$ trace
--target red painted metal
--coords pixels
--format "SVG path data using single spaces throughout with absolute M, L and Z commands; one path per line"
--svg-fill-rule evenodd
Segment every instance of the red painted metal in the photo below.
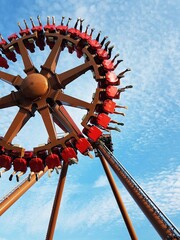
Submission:
M 67 164 L 71 158 L 73 158 L 77 159 L 77 154 L 73 148 L 71 147 L 66 147 L 68 148 L 64 148 L 61 153 L 62 158 Z
M 31 159 L 29 163 L 29 165 L 31 172 L 33 172 L 37 173 L 41 171 L 44 171 L 44 167 L 45 167 L 43 163 L 43 160 L 41 158 L 35 157 Z
M 88 151 L 88 150 L 92 148 L 92 146 L 89 141 L 85 138 L 81 138 L 79 139 L 78 139 L 75 145 L 78 150 L 83 154 Z
M 112 71 L 108 71 L 105 76 L 107 86 L 108 85 L 119 85 L 120 83 L 120 82 L 116 74 Z
M 108 99 L 104 101 L 103 104 L 103 110 L 108 113 L 112 113 L 110 114 L 114 113 L 116 105 L 116 103 L 109 99 Z
M 113 86 L 112 87 L 111 85 L 107 87 L 106 90 L 106 95 L 107 97 L 113 99 L 111 98 L 118 99 L 120 98 L 120 92 L 117 87 Z
M 6 168 L 4 169 L 9 170 L 11 168 L 12 164 L 12 158 L 10 156 L 3 154 L 1 155 L 0 156 L 0 168 Z
M 107 36 L 100 43 L 100 31 L 95 39 L 91 38 L 94 30 L 93 28 L 88 34 L 88 25 L 83 33 L 82 26 L 83 19 L 77 19 L 75 26 L 69 28 L 70 17 L 65 27 L 63 24 L 64 16 L 60 25 L 56 26 L 54 17 L 52 17 L 52 23 L 50 23 L 50 17 L 47 18 L 47 24 L 43 26 L 38 16 L 38 25 L 36 27 L 31 17 L 32 29 L 28 27 L 25 20 L 25 29 L 20 28 L 19 37 L 17 34 L 13 34 L 8 37 L 9 43 L 0 36 L 0 67 L 8 68 L 8 64 L 7 59 L 14 62 L 17 61 L 16 53 L 20 55 L 24 66 L 25 78 L 0 71 L 0 78 L 15 87 L 16 91 L 12 92 L 8 95 L 0 98 L 0 109 L 16 106 L 19 110 L 6 133 L 4 137 L 0 138 L 0 159 L 6 154 L 14 160 L 14 170 L 25 172 L 29 164 L 32 171 L 38 171 L 43 169 L 43 164 L 46 158 L 47 166 L 53 168 L 59 164 L 61 157 L 64 161 L 64 170 L 58 187 L 61 193 L 57 193 L 58 200 L 55 201 L 56 209 L 52 214 L 56 214 L 56 218 L 52 217 L 49 229 L 52 234 L 54 228 L 57 217 L 58 203 L 62 197 L 63 183 L 68 167 L 69 159 L 73 159 L 77 161 L 77 150 L 85 155 L 90 155 L 88 150 L 92 150 L 92 145 L 102 137 L 103 133 L 101 129 L 108 130 L 113 128 L 108 126 L 109 122 L 119 124 L 115 121 L 111 120 L 107 114 L 111 114 L 116 113 L 124 116 L 124 113 L 115 112 L 115 108 L 126 108 L 118 105 L 111 99 L 119 99 L 120 93 L 133 86 L 128 86 L 118 89 L 116 86 L 120 84 L 120 80 L 129 69 L 127 69 L 118 75 L 113 71 L 122 60 L 118 60 L 115 64 L 115 59 L 120 55 L 118 54 L 111 60 L 111 54 L 113 47 L 109 47 L 110 41 L 106 42 Z M 15 137 L 27 123 L 31 117 L 35 116 L 37 110 L 41 116 L 49 136 L 48 142 L 42 146 L 34 147 L 33 151 L 27 151 L 22 147 L 15 146 L 12 142 Z M 67 85 L 70 84 L 88 71 L 92 72 L 97 85 L 96 91 L 90 103 L 74 97 L 70 96 L 65 93 Z M 59 58 L 63 49 L 67 49 L 71 55 L 74 51 L 79 59 L 84 56 L 84 63 L 67 71 L 57 74 L 56 69 Z M 34 53 L 37 45 L 42 52 L 47 44 L 51 50 L 40 71 L 33 65 L 28 52 Z M 87 112 L 81 123 L 83 127 L 82 133 L 64 106 L 70 106 L 74 108 L 83 109 Z M 6 209 L 14 203 L 31 185 L 26 183 L 18 190 L 14 191 L 9 200 L 6 199 L 3 209 Z M 58 137 L 55 124 L 60 127 L 64 134 L 62 137 Z M 141 198 L 139 200 L 143 206 L 146 205 Z M 57 154 L 56 161 L 54 159 L 53 154 Z M 52 151 L 51 157 L 46 155 Z M 88 138 L 88 140 L 84 137 L 83 132 Z M 77 27 L 80 22 L 79 30 Z
M 47 156 L 45 160 L 46 164 L 47 165 L 49 169 L 55 169 L 53 168 L 57 167 L 61 165 L 60 159 L 58 155 L 54 153 L 51 153 L 51 154 Z
M 9 66 L 6 59 L 4 57 L 3 58 L 1 54 L 0 56 L 0 67 L 2 67 L 8 69 L 9 67 Z
M 106 114 L 105 113 L 101 113 L 97 116 L 96 120 L 97 124 L 101 126 L 106 129 L 107 128 L 109 123 L 110 123 L 111 118 Z
M 99 128 L 95 126 L 91 126 L 88 130 L 87 135 L 89 138 L 90 139 L 95 142 L 99 139 L 102 134 L 102 132 Z
M 19 171 L 26 172 L 27 170 L 27 161 L 23 158 L 22 158 L 18 157 L 20 158 L 15 158 L 13 161 L 13 163 L 14 171 L 18 172 Z

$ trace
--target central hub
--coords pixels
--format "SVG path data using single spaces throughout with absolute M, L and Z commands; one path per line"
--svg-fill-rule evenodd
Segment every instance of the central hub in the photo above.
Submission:
M 24 95 L 28 98 L 34 99 L 42 96 L 47 92 L 48 88 L 48 82 L 46 78 L 42 75 L 38 73 L 33 73 L 29 75 L 23 80 L 21 87 L 21 90 Z

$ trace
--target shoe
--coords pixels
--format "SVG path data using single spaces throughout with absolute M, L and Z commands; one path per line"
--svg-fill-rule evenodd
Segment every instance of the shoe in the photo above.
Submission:
M 28 179 L 29 182 L 31 179 L 31 174 L 29 174 Z
M 117 125 L 125 126 L 124 125 L 124 123 L 117 123 Z
M 49 169 L 48 172 L 48 177 L 51 177 L 51 175 L 53 171 L 53 169 Z
M 36 175 L 36 181 L 38 181 L 39 180 L 38 175 L 37 173 Z
M 55 170 L 58 175 L 59 173 L 57 166 L 56 168 L 55 166 Z
M 2 176 L 2 172 L 0 172 L 0 179 Z
M 121 132 L 121 130 L 117 127 L 116 127 L 113 129 L 119 132 Z
M 12 181 L 13 175 L 11 174 L 9 178 L 9 181 Z
M 19 176 L 17 174 L 16 177 L 17 182 L 19 182 Z
M 79 161 L 75 158 L 69 158 L 69 163 L 72 164 L 77 164 L 78 162 Z

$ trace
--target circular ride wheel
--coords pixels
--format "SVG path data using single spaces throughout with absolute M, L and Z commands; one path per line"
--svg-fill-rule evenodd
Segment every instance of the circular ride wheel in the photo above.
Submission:
M 7 42 L 1 35 L 0 48 L 0 68 L 9 68 L 8 60 L 13 62 L 17 61 L 16 54 L 20 54 L 24 66 L 25 78 L 2 71 L 0 71 L 0 79 L 13 86 L 16 90 L 7 95 L 0 98 L 0 109 L 8 108 L 14 106 L 18 106 L 19 110 L 4 136 L 0 138 L 1 153 L 6 155 L 26 158 L 26 154 L 30 159 L 45 151 L 49 153 L 58 151 L 60 158 L 66 161 L 72 159 L 77 159 L 77 151 L 90 156 L 89 151 L 93 150 L 92 146 L 102 135 L 104 130 L 108 131 L 111 120 L 109 114 L 115 113 L 123 115 L 125 114 L 116 112 L 115 108 L 126 108 L 118 105 L 112 100 L 120 98 L 120 93 L 125 91 L 126 88 L 130 88 L 133 86 L 128 86 L 118 89 L 117 86 L 120 85 L 120 80 L 128 69 L 116 75 L 114 71 L 121 60 L 114 61 L 120 55 L 116 54 L 112 60 L 111 57 L 113 46 L 109 47 L 110 41 L 106 42 L 107 36 L 100 41 L 100 31 L 95 39 L 92 37 L 94 29 L 92 29 L 88 35 L 88 25 L 83 33 L 82 19 L 77 19 L 74 27 L 70 29 L 69 25 L 70 17 L 66 25 L 63 24 L 64 16 L 60 25 L 56 25 L 53 17 L 50 25 L 50 18 L 47 19 L 47 25 L 43 26 L 38 16 L 38 26 L 36 26 L 30 17 L 32 28 L 30 29 L 25 21 L 25 30 L 19 25 L 20 30 L 19 35 L 15 34 L 10 35 Z M 42 118 L 49 137 L 48 143 L 41 146 L 35 146 L 30 156 L 24 147 L 19 147 L 13 144 L 12 141 L 25 125 L 32 116 L 33 118 L 38 111 Z M 92 71 L 92 77 L 97 82 L 97 86 L 91 102 L 87 102 L 75 97 L 65 94 L 63 90 L 71 83 L 88 71 Z M 57 64 L 61 64 L 61 52 L 67 47 L 69 54 L 75 53 L 79 59 L 84 57 L 84 63 L 67 71 L 58 74 Z M 37 46 L 42 52 L 47 44 L 50 48 L 50 52 L 39 72 L 30 59 L 29 53 L 35 53 Z M 81 123 L 83 127 L 82 133 L 67 111 L 64 106 L 70 106 L 74 108 L 85 109 L 87 112 Z M 55 127 L 55 124 L 66 133 L 64 137 L 58 137 Z M 78 24 L 81 26 L 77 29 Z

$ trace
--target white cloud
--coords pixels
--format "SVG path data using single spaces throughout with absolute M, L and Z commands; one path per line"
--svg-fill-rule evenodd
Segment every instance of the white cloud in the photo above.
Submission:
M 62 15 L 66 16 L 66 21 L 68 17 L 72 17 L 73 19 L 69 26 L 73 26 L 77 16 L 85 18 L 84 27 L 89 23 L 96 28 L 94 36 L 102 29 L 102 37 L 107 34 L 115 47 L 112 54 L 119 52 L 121 57 L 124 61 L 118 68 L 116 72 L 120 72 L 123 68 L 130 67 L 133 71 L 126 75 L 126 79 L 122 79 L 122 86 L 130 84 L 134 85 L 133 89 L 123 94 L 119 102 L 129 106 L 125 121 L 125 125 L 120 137 L 115 138 L 114 148 L 117 150 L 121 141 L 132 145 L 128 151 L 130 155 L 135 150 L 138 156 L 143 149 L 149 149 L 153 142 L 155 147 L 159 146 L 166 141 L 171 146 L 173 139 L 171 134 L 168 139 L 164 137 L 167 130 L 171 132 L 178 132 L 180 125 L 178 109 L 180 105 L 179 90 L 180 90 L 179 79 L 180 68 L 178 64 L 179 60 L 179 37 L 178 24 L 175 24 L 174 18 L 179 15 L 174 13 L 179 9 L 178 1 L 169 1 L 165 4 L 157 0 L 145 4 L 141 1 L 137 1 L 136 6 L 129 4 L 128 1 L 114 1 L 113 3 L 109 0 L 105 0 L 102 4 L 93 0 L 76 2 L 71 0 L 66 1 L 66 3 L 43 0 L 43 1 L 36 0 L 32 2 L 31 6 L 25 2 L 13 12 L 14 22 L 5 13 L 3 20 L 7 25 L 0 23 L 1 31 L 6 35 L 18 30 L 16 22 L 31 15 L 35 19 L 39 13 L 44 24 L 48 15 L 55 15 L 57 24 L 59 23 Z M 112 220 L 118 221 L 119 215 L 114 199 L 110 192 L 106 191 L 106 182 L 102 175 L 92 185 L 94 191 L 99 190 L 98 194 L 85 202 L 81 201 L 72 204 L 72 200 L 75 192 L 79 194 L 80 188 L 84 189 L 84 185 L 75 185 L 71 188 L 71 184 L 65 191 L 63 205 L 67 206 L 68 211 L 61 212 L 66 230 L 79 228 L 84 225 L 89 228 L 96 224 L 100 224 L 102 216 L 102 223 L 107 223 Z M 163 166 L 165 170 L 156 175 L 151 178 L 146 177 L 140 183 L 147 192 L 170 218 L 179 213 L 179 174 L 179 167 L 176 169 L 168 169 L 168 166 Z M 42 187 L 43 183 L 40 187 L 41 191 L 46 191 L 49 195 L 48 199 L 41 194 L 38 188 L 31 189 L 33 193 L 30 197 L 28 207 L 17 203 L 16 214 L 12 213 L 11 223 L 16 230 L 16 223 L 20 218 L 26 232 L 31 224 L 33 233 L 40 233 L 43 226 L 47 224 L 51 207 L 50 196 L 54 197 L 52 190 L 56 185 Z M 0 133 L 4 133 L 4 129 L 8 127 L 15 110 L 5 111 L 2 110 L 0 114 Z M 129 212 L 133 213 L 133 218 L 144 219 L 143 215 L 136 210 L 129 195 L 123 190 L 121 190 L 122 196 L 126 203 Z M 22 142 L 26 142 L 27 146 L 35 145 L 36 136 L 31 136 L 31 128 L 27 128 L 26 135 L 20 135 Z M 90 89 L 89 78 L 86 78 L 85 88 L 89 90 L 86 93 L 89 99 L 94 87 Z M 4 215 L 0 226 L 9 226 L 9 220 L 11 215 Z M 12 64 L 12 70 L 15 74 L 17 70 L 22 72 L 22 65 Z M 7 83 L 0 87 L 0 96 L 8 91 Z M 1 181 L 1 190 L 5 190 L 7 186 L 4 175 Z M 80 84 L 75 90 L 75 94 L 82 93 L 84 89 Z M 124 119 L 118 116 L 111 116 L 119 121 Z M 23 218 L 27 211 L 29 218 L 28 220 Z M 38 53 L 37 62 L 41 62 L 40 54 Z M 148 174 L 152 175 L 153 168 L 150 168 Z M 5 2 L 1 10 L 6 11 Z M 80 122 L 78 113 L 75 121 Z M 34 218 L 38 219 L 39 225 L 38 227 Z M 39 122 L 33 132 L 38 128 Z M 176 155 L 178 160 L 179 150 Z M 102 210 L 98 210 L 102 204 Z M 43 211 L 45 206 L 47 211 Z M 94 216 L 90 219 L 90 215 Z M 174 162 L 179 161 L 175 159 Z M 156 152 L 154 147 L 153 151 Z
M 86 225 L 86 227 L 90 227 L 93 225 L 100 225 L 109 222 L 114 221 L 118 221 L 120 217 L 116 202 L 113 196 L 112 192 L 106 189 L 101 191 L 89 201 L 80 206 L 79 205 L 73 209 L 69 205 L 69 212 L 63 212 L 64 226 L 66 229 L 81 228 L 82 225 Z M 180 210 L 180 186 L 178 181 L 178 177 L 180 173 L 180 166 L 176 169 L 171 169 L 171 171 L 167 171 L 161 172 L 156 176 L 152 178 L 146 179 L 145 181 L 141 180 L 140 184 L 151 199 L 152 198 L 160 209 L 166 214 L 170 217 L 177 214 Z M 124 189 L 120 189 L 121 194 L 128 211 L 133 219 L 137 221 L 141 221 L 145 218 L 140 211 L 134 203 L 134 202 L 128 193 Z M 98 180 L 95 183 L 96 186 L 100 187 L 102 182 L 104 181 L 104 176 L 100 176 Z
M 95 188 L 104 187 L 108 185 L 108 181 L 106 176 L 104 175 L 100 175 L 102 176 L 98 176 L 100 177 L 95 181 L 94 186 Z
M 109 187 L 104 189 L 95 194 L 94 195 L 92 190 L 91 198 L 85 201 L 72 200 L 74 195 L 80 193 L 83 186 L 70 183 L 66 187 L 63 197 L 62 206 L 60 215 L 63 220 L 63 228 L 67 230 L 74 231 L 72 230 L 84 227 L 90 228 L 95 225 L 99 226 L 112 221 L 118 221 L 121 219 L 117 204 Z M 179 201 L 180 203 L 180 188 L 177 180 L 180 172 L 180 166 L 176 169 L 171 169 L 171 171 L 161 171 L 158 175 L 148 179 L 140 181 L 140 184 L 160 208 L 163 211 L 170 216 L 177 214 L 180 210 Z M 42 226 L 46 225 L 50 214 L 52 203 L 52 199 L 55 189 L 54 180 L 52 179 L 52 184 L 46 184 L 41 190 L 40 194 L 38 185 L 31 190 L 30 196 L 37 199 L 29 203 L 24 203 L 18 210 L 14 221 L 24 214 L 24 208 L 26 208 L 26 215 L 28 218 L 21 219 L 25 229 L 30 234 L 28 225 L 31 225 L 31 233 L 40 233 Z M 128 211 L 133 219 L 137 221 L 142 221 L 144 218 L 142 214 L 134 203 L 129 194 L 125 190 L 121 188 L 120 191 Z M 105 176 L 100 176 L 99 179 L 91 186 L 99 188 L 107 186 L 107 182 L 105 180 Z M 46 198 L 44 198 L 44 194 L 46 194 Z M 38 219 L 38 223 L 34 219 Z
M 180 212 L 180 184 L 178 180 L 180 175 L 180 167 L 179 165 L 176 169 L 166 170 L 161 172 L 156 176 L 153 178 L 147 179 L 149 180 L 145 182 L 147 183 L 142 183 L 142 185 L 146 192 L 154 199 L 155 203 L 157 203 L 158 207 L 163 211 L 168 214 L 173 215 L 177 214 L 177 212 Z

